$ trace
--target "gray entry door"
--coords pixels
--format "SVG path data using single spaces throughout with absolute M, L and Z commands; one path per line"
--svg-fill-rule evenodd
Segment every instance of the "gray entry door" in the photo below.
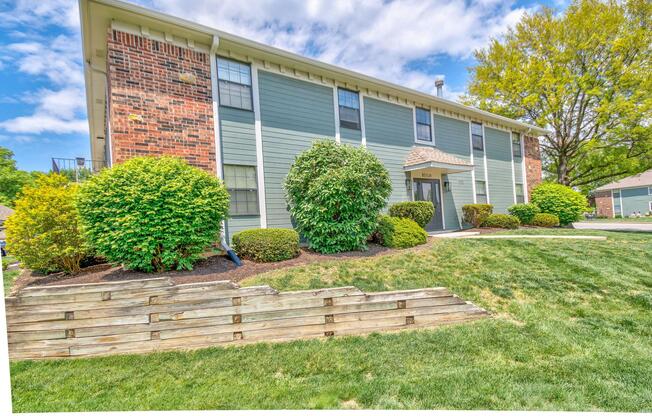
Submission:
M 440 186 L 440 179 L 414 179 L 414 199 L 417 201 L 431 201 L 435 207 L 435 212 L 430 222 L 426 225 L 425 229 L 428 231 L 436 231 L 443 230 L 442 209 Z

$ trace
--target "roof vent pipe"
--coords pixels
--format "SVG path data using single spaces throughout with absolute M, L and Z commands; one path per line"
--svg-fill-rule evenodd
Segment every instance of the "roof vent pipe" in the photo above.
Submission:
M 443 90 L 444 80 L 442 79 L 436 79 L 435 82 L 436 89 L 436 93 L 437 97 L 442 98 L 443 98 Z

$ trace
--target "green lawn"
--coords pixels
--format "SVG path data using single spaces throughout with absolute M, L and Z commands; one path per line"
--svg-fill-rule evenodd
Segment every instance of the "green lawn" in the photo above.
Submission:
M 267 273 L 245 281 L 248 285 L 267 283 L 279 289 L 299 289 L 353 284 L 368 291 L 442 286 L 492 311 L 494 319 L 433 330 L 275 344 L 264 344 L 186 352 L 59 361 L 15 362 L 11 364 L 14 412 L 257 408 L 415 408 L 652 411 L 652 234 L 557 230 L 548 233 L 608 235 L 608 241 L 568 240 L 439 240 L 431 248 L 370 259 L 334 261 Z M 542 233 L 536 229 L 521 233 Z
M 639 218 L 598 218 L 583 220 L 581 221 L 596 222 L 612 222 L 635 223 L 652 223 L 652 217 L 641 217 Z
M 14 281 L 20 274 L 21 270 L 3 270 L 3 280 L 5 296 L 9 293 L 11 287 Z M 2 257 L 2 264 L 11 264 L 16 262 L 18 260 L 14 257 L 10 256 L 5 256 L 7 257 Z

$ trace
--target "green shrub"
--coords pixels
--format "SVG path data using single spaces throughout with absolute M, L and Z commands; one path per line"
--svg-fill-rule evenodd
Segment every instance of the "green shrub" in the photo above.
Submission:
M 582 214 L 588 209 L 588 204 L 585 196 L 564 185 L 553 183 L 543 183 L 535 187 L 531 196 L 531 202 L 537 205 L 542 213 L 547 213 L 557 215 L 562 226 L 569 224 L 580 219 Z
M 462 206 L 463 216 L 463 220 L 465 223 L 472 224 L 476 228 L 481 226 L 488 216 L 492 214 L 493 209 L 493 205 L 489 204 L 468 204 Z
M 389 209 L 389 215 L 393 217 L 410 218 L 423 228 L 430 222 L 434 214 L 435 208 L 433 203 L 429 201 L 408 201 L 406 202 L 401 202 L 391 205 Z
M 382 214 L 379 218 L 376 234 L 380 244 L 387 247 L 394 248 L 407 248 L 426 243 L 427 239 L 427 234 L 413 219 L 405 218 L 393 217 Z
M 490 214 L 483 223 L 481 227 L 497 228 L 516 229 L 519 227 L 520 223 L 519 219 L 515 216 L 507 214 Z
M 535 215 L 530 225 L 541 227 L 554 227 L 559 226 L 560 222 L 558 217 L 553 214 L 544 213 L 540 213 Z
M 279 229 L 269 228 L 267 229 L 255 229 L 245 230 L 234 234 L 232 238 L 233 248 L 237 254 L 244 258 L 259 262 L 272 262 L 286 260 L 299 256 L 299 236 L 297 232 L 291 229 Z
M 67 273 L 77 273 L 80 269 L 80 262 L 90 251 L 80 230 L 78 213 L 74 203 L 78 190 L 78 185 L 69 182 L 65 177 L 55 174 L 38 176 L 34 185 L 23 188 L 21 195 L 15 204 L 15 211 L 5 222 L 8 248 L 25 267 L 42 272 L 63 271 Z
M 223 184 L 213 175 L 189 165 L 181 159 L 169 157 L 139 157 L 105 170 L 85 181 L 82 186 L 78 201 L 81 218 L 87 237 L 95 249 L 109 261 L 124 264 L 126 268 L 150 272 L 174 269 L 191 269 L 193 264 L 207 247 L 219 238 L 221 222 L 228 214 L 229 196 Z
M 385 205 L 391 190 L 391 183 L 388 172 L 376 156 L 365 148 L 338 144 L 332 140 L 321 140 L 315 142 L 312 147 L 298 156 L 290 169 L 284 184 L 289 208 L 298 230 L 308 241 L 311 248 L 321 253 L 330 253 L 362 249 L 366 248 L 366 239 L 375 229 L 378 214 Z
M 537 205 L 530 203 L 524 203 L 522 204 L 515 204 L 508 208 L 508 212 L 512 215 L 517 217 L 521 224 L 530 224 L 536 214 L 540 213 L 540 209 Z

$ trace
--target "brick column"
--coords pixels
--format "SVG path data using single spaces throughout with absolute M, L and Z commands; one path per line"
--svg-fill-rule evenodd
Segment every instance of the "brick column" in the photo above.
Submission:
M 540 147 L 538 138 L 534 137 L 524 136 L 525 164 L 525 174 L 528 196 L 531 195 L 533 188 L 542 181 L 542 165 Z
M 611 218 L 614 216 L 612 198 L 611 191 L 602 191 L 594 193 L 594 197 L 596 209 L 596 214 L 599 216 L 605 216 Z
M 210 64 L 209 54 L 114 30 L 109 30 L 107 42 L 108 59 L 109 105 L 110 110 L 112 163 L 120 163 L 132 157 L 148 155 L 171 155 L 184 158 L 191 164 L 211 172 L 216 173 L 215 140 L 213 122 Z

